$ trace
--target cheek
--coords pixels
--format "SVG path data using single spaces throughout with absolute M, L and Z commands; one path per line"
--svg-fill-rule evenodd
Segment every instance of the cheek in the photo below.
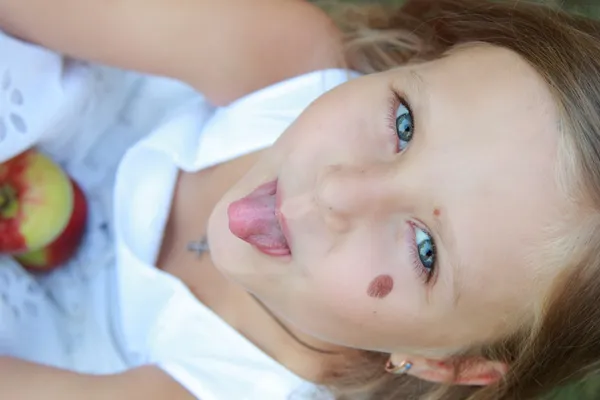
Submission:
M 391 131 L 387 129 L 385 112 L 371 113 L 366 112 L 363 104 L 359 107 L 355 107 L 352 103 L 345 105 L 338 99 L 334 97 L 320 100 L 315 103 L 300 116 L 296 121 L 281 137 L 277 144 L 284 152 L 293 154 L 297 153 L 301 159 L 301 164 L 312 165 L 353 164 L 362 160 L 382 159 L 387 160 L 395 154 L 396 141 Z
M 312 280 L 311 284 L 316 295 L 327 309 L 343 318 L 351 320 L 359 320 L 372 309 L 372 298 L 368 296 L 369 283 L 377 276 L 390 273 L 382 256 L 376 257 L 366 256 L 358 251 L 345 251 L 330 255 L 319 263 L 321 268 L 312 270 L 310 279 Z
M 419 343 L 422 332 L 423 325 L 419 311 L 420 297 L 415 281 L 404 271 L 392 268 L 389 264 L 367 265 L 353 261 L 351 257 L 345 260 L 341 258 L 335 261 L 345 261 L 335 266 L 331 259 L 327 265 L 330 269 L 312 277 L 310 294 L 308 297 L 309 307 L 304 303 L 302 314 L 295 322 L 315 336 L 343 345 L 379 351 L 386 351 L 401 343 Z
M 330 255 L 325 259 L 318 263 L 318 268 L 311 268 L 309 279 L 315 295 L 326 309 L 344 319 L 355 322 L 362 322 L 367 315 L 370 319 L 374 313 L 395 313 L 407 303 L 415 304 L 408 298 L 417 296 L 415 285 L 415 280 L 410 274 L 412 270 L 407 266 L 406 262 L 398 262 L 389 255 L 389 251 L 372 249 L 367 251 L 356 248 L 351 248 Z
M 374 298 L 382 299 L 388 296 L 392 291 L 394 287 L 394 280 L 392 276 L 388 274 L 379 275 L 372 280 L 367 289 L 367 296 Z
M 417 297 L 423 290 L 409 257 L 403 238 L 387 226 L 371 225 L 354 230 L 350 233 L 337 238 L 327 252 L 316 253 L 312 251 L 307 253 L 304 266 L 308 274 L 309 283 L 334 307 L 341 313 L 352 313 L 363 307 L 367 313 L 382 308 L 389 303 L 403 303 L 407 296 Z M 310 249 L 314 249 L 312 240 Z

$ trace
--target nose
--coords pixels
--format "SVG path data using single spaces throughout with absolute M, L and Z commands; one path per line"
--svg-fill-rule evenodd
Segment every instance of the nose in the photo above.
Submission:
M 362 167 L 336 165 L 328 167 L 319 175 L 318 179 L 315 199 L 322 214 L 330 221 L 335 221 L 337 226 L 347 226 L 351 220 L 383 215 L 394 209 L 397 204 L 395 197 L 393 169 L 382 165 Z

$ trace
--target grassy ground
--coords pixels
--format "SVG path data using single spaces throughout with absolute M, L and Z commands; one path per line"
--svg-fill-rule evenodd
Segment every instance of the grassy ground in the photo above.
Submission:
M 577 384 L 573 384 L 556 391 L 543 400 L 596 400 L 600 399 L 600 377 L 581 382 Z M 600 0 L 538 0 L 542 2 L 554 4 L 558 4 L 571 11 L 598 18 L 600 18 Z M 401 3 L 403 0 L 343 0 L 355 3 L 375 3 L 379 2 L 390 3 Z

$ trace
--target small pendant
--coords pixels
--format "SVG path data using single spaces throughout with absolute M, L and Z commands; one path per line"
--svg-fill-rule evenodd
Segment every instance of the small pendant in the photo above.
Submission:
M 208 237 L 204 236 L 197 241 L 192 241 L 188 243 L 187 248 L 188 251 L 193 252 L 200 256 L 209 251 L 209 247 L 207 238 Z

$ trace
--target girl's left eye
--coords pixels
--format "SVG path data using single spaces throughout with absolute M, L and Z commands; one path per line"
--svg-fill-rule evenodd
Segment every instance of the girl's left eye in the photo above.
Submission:
M 399 150 L 404 151 L 413 137 L 414 127 L 412 114 L 406 103 L 402 100 L 396 110 L 395 117 L 395 125 L 396 133 L 398 137 L 399 141 Z
M 422 275 L 426 283 L 430 281 L 435 273 L 436 261 L 436 250 L 434 242 L 430 234 L 417 227 L 414 227 L 415 243 L 416 248 L 414 261 Z

